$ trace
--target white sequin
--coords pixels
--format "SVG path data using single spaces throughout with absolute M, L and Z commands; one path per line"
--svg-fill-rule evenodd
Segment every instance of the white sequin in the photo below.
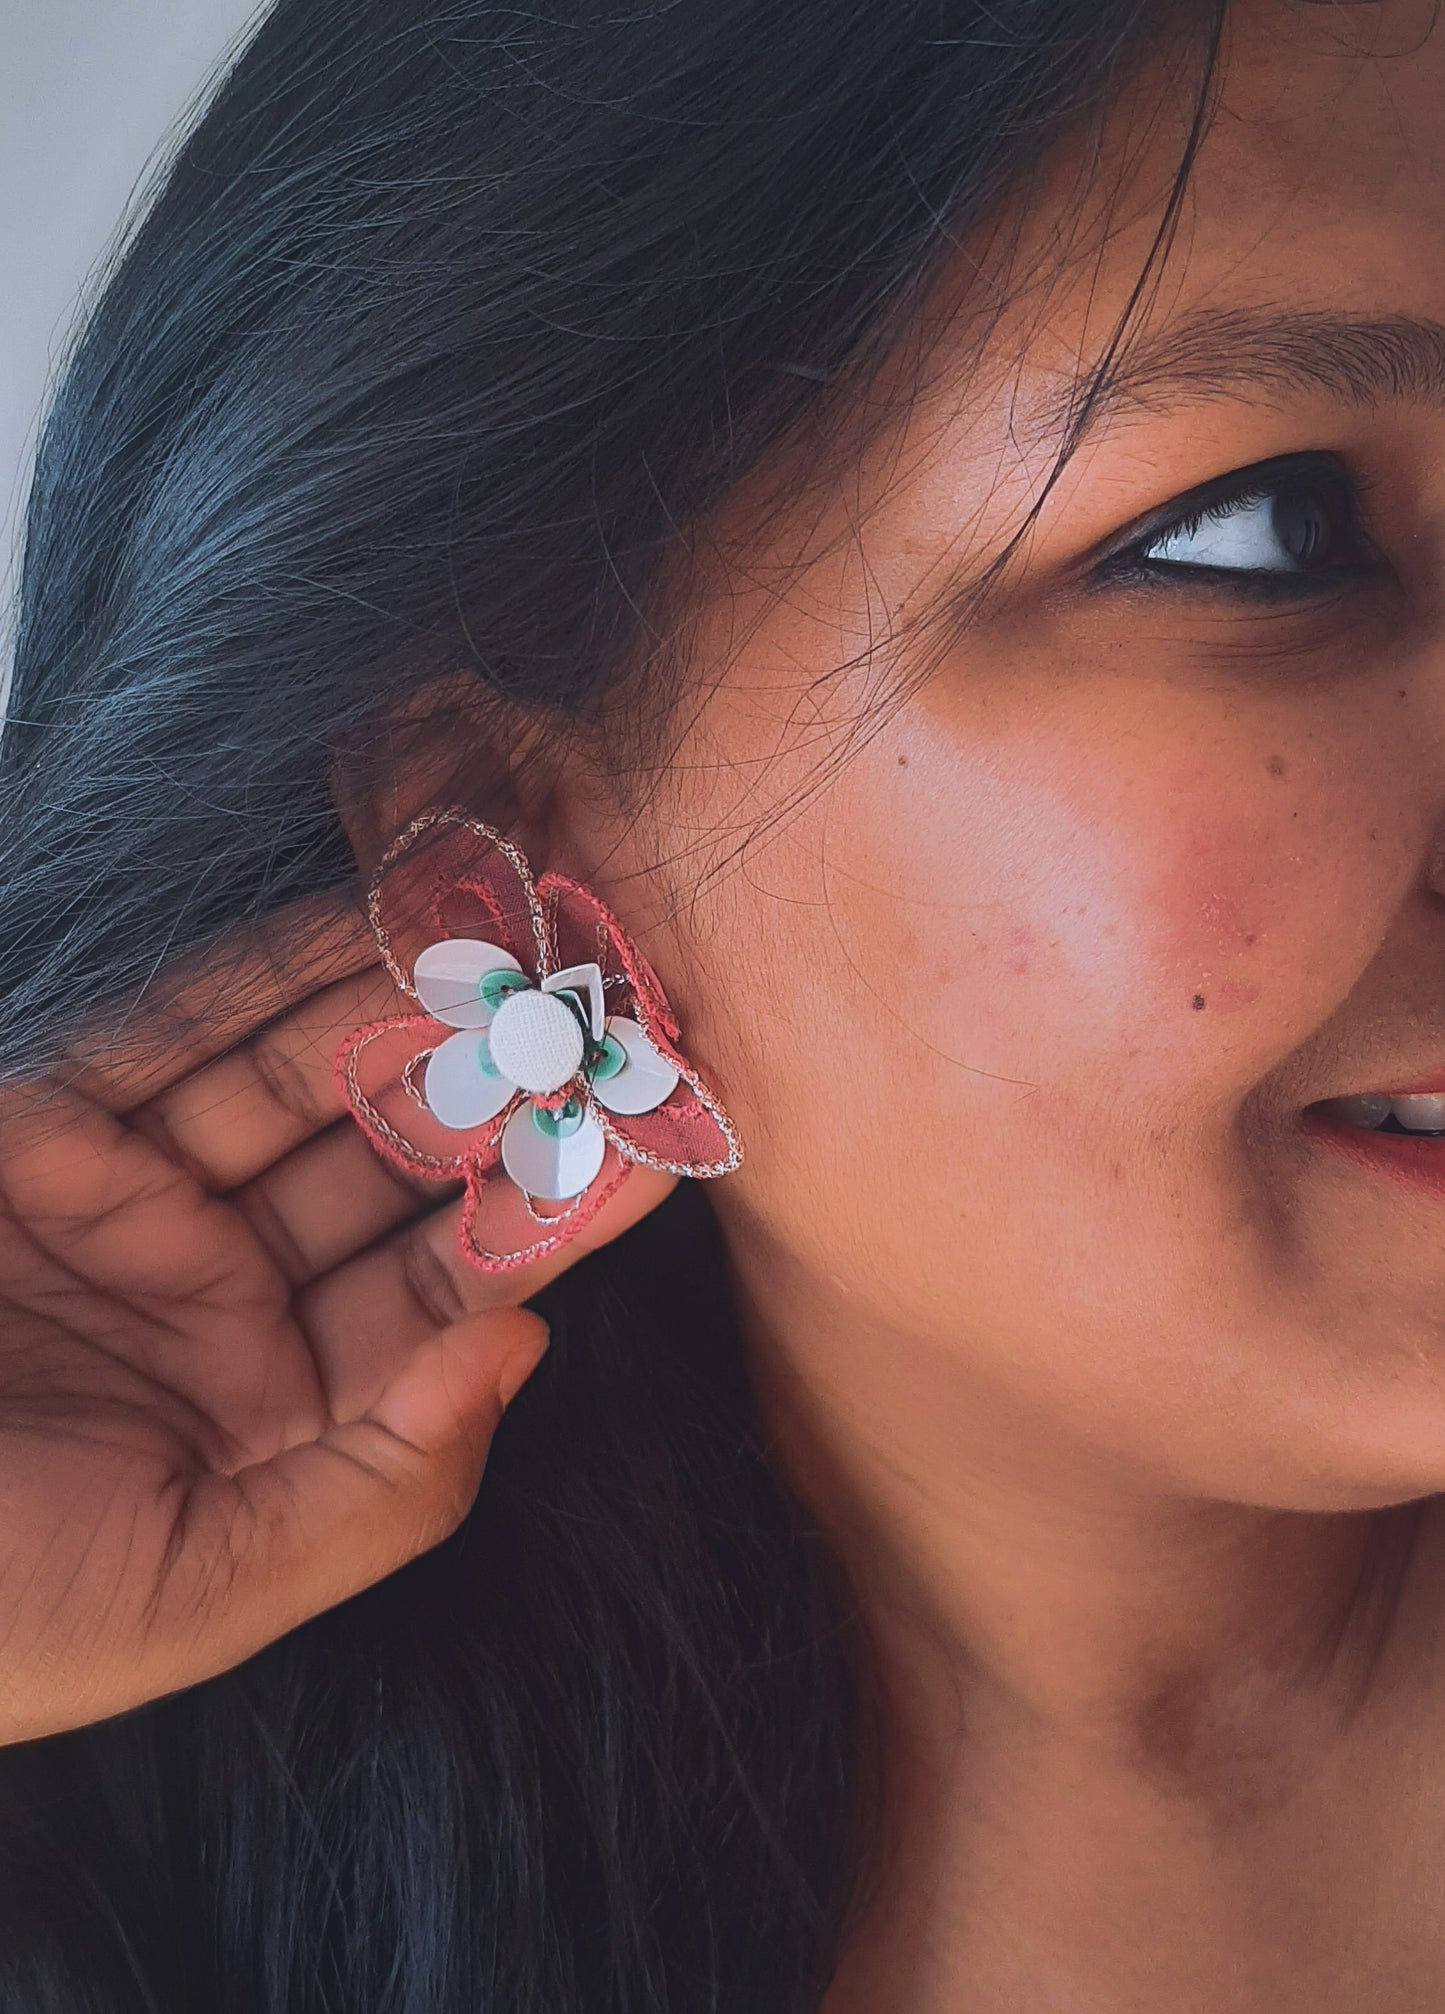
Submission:
M 522 1105 L 502 1129 L 501 1160 L 510 1179 L 532 1196 L 548 1200 L 566 1200 L 581 1194 L 601 1171 L 606 1148 L 605 1136 L 589 1112 L 577 1130 L 563 1137 L 555 1137 L 538 1130 L 531 1105 Z

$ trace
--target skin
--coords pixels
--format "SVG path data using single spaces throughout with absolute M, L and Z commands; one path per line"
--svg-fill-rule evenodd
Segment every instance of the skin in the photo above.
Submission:
M 943 313 L 928 387 L 830 493 L 780 520 L 740 492 L 715 526 L 716 575 L 697 615 L 698 696 L 675 761 L 646 804 L 609 817 L 594 779 L 579 774 L 556 833 L 638 928 L 748 1146 L 745 1167 L 715 1189 L 778 1453 L 853 1568 L 878 1653 L 890 1739 L 888 1844 L 825 2011 L 1422 2008 L 1440 2003 L 1445 1945 L 1435 1901 L 1445 1844 L 1439 1753 L 1445 1371 L 1439 1200 L 1341 1162 L 1298 1132 L 1305 1103 L 1410 1082 L 1445 1063 L 1445 660 L 1438 581 L 1445 530 L 1445 413 L 1416 401 L 1364 407 L 1278 390 L 1120 414 L 1069 464 L 985 622 L 952 638 L 920 681 L 906 625 L 932 593 L 1002 541 L 1045 482 L 1057 444 L 1028 423 L 1113 330 L 1149 248 L 1179 148 L 1174 124 L 1138 153 L 1142 83 L 1114 122 L 1101 187 L 1125 190 L 1102 233 L 1080 218 L 1074 255 L 1026 289 L 981 354 Z M 1389 2 L 1348 12 L 1267 5 L 1238 10 L 1224 51 L 1224 94 L 1146 330 L 1207 303 L 1445 316 L 1445 27 Z M 1326 449 L 1377 482 L 1370 531 L 1388 566 L 1371 587 L 1258 606 L 1204 584 L 1086 593 L 1089 556 L 1143 515 L 1216 474 L 1300 449 Z M 1067 214 L 1080 163 L 1066 155 L 1006 253 L 1021 275 Z M 1278 542 L 1256 527 L 1245 563 L 1281 570 Z M 887 691 L 894 703 L 860 748 L 848 730 Z
M 1366 406 L 1279 390 L 1127 410 L 1100 426 L 1057 481 L 982 622 L 927 632 L 921 618 L 1005 540 L 1046 484 L 1058 443 L 1039 415 L 1109 338 L 1151 245 L 1182 137 L 1148 76 L 1117 107 L 1090 202 L 1070 148 L 925 304 L 926 380 L 900 355 L 874 388 L 881 425 L 820 491 L 770 512 L 796 468 L 786 452 L 719 513 L 690 608 L 693 674 L 670 760 L 640 806 L 585 742 L 547 780 L 522 778 L 528 854 L 598 886 L 646 950 L 747 1145 L 743 1168 L 712 1186 L 775 1453 L 854 1575 L 874 1653 L 885 1758 L 883 1836 L 824 2014 L 1141 2014 L 1433 2009 L 1445 1980 L 1445 1796 L 1440 1787 L 1445 1365 L 1437 1200 L 1352 1167 L 1300 1135 L 1301 1107 L 1445 1066 L 1445 659 L 1437 585 L 1445 526 L 1445 414 L 1417 400 Z M 0 1125 L 0 1464 L 12 1550 L 0 1583 L 0 1739 L 74 1726 L 219 1671 L 443 1537 L 468 1506 L 501 1408 L 546 1341 L 519 1301 L 546 1275 L 487 1280 L 455 1265 L 452 1203 L 429 1213 L 341 1117 L 328 1066 L 341 1031 L 399 1004 L 352 926 L 284 918 L 275 997 L 232 986 L 246 1020 L 198 1019 L 183 974 L 134 1055 L 83 1045 L 40 1102 L 15 1093 Z M 1208 303 L 1445 316 L 1445 35 L 1418 0 L 1336 10 L 1254 0 L 1230 20 L 1221 100 L 1145 330 Z M 1370 586 L 1266 605 L 1200 580 L 1147 590 L 1089 585 L 1100 548 L 1197 483 L 1299 449 L 1327 450 L 1374 484 L 1368 529 L 1386 564 Z M 438 786 L 418 767 L 385 805 L 343 805 L 361 864 Z M 639 1170 L 586 1235 L 614 1236 L 667 1188 Z M 966 305 L 992 272 L 1012 304 L 981 350 Z M 1286 564 L 1256 521 L 1250 564 Z

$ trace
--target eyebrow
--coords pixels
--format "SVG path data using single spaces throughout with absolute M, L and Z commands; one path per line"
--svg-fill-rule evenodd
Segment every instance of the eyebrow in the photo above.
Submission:
M 1324 394 L 1343 404 L 1365 408 L 1391 402 L 1445 405 L 1445 322 L 1407 315 L 1367 317 L 1328 311 L 1293 311 L 1264 304 L 1231 309 L 1205 310 L 1124 344 L 1079 433 L 1080 442 L 1122 409 L 1168 414 L 1183 405 L 1249 397 L 1250 392 Z M 1045 438 L 1062 436 L 1081 406 L 1084 380 L 1077 380 L 1040 412 L 1038 423 Z

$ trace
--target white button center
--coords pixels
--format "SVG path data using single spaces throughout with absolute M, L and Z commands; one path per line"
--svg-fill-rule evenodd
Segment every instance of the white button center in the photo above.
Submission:
M 550 1093 L 567 1084 L 580 1068 L 584 1054 L 584 1039 L 580 1023 L 565 1001 L 555 995 L 528 988 L 508 996 L 497 1009 L 488 1029 L 488 1043 L 493 1063 L 503 1076 L 521 1089 L 535 1093 Z

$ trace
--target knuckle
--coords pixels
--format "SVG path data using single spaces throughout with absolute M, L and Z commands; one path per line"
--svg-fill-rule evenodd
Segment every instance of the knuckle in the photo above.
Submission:
M 461 1526 L 475 1505 L 487 1459 L 490 1437 L 468 1434 L 458 1449 L 455 1458 L 445 1464 L 444 1483 L 436 1504 L 437 1538 L 447 1537 Z
M 426 1317 L 438 1327 L 449 1327 L 468 1312 L 451 1272 L 435 1248 L 433 1222 L 424 1220 L 405 1235 L 402 1248 L 403 1275 L 408 1289 Z
M 316 1126 L 323 1116 L 311 1080 L 294 1051 L 284 1040 L 275 1036 L 262 1036 L 255 1040 L 252 1050 L 253 1066 L 258 1080 L 267 1094 L 284 1114 L 308 1127 Z
M 303 1286 L 312 1276 L 313 1269 L 309 1254 L 304 1250 L 274 1202 L 260 1183 L 253 1183 L 234 1193 L 232 1199 L 243 1215 L 290 1287 L 294 1289 Z
M 451 1534 L 463 1520 L 475 1494 L 476 1475 L 463 1473 L 457 1462 L 438 1452 L 424 1453 L 388 1429 L 358 1421 L 336 1451 L 395 1501 L 389 1521 L 389 1537 L 399 1561 L 411 1559 Z

